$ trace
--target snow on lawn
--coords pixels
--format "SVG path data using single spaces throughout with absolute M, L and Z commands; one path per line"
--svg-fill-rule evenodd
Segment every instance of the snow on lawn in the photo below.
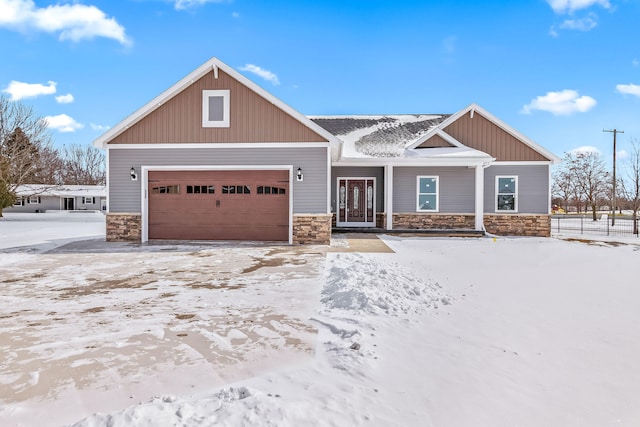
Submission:
M 0 220 L 0 249 L 15 248 L 23 252 L 34 250 L 44 251 L 73 241 L 92 238 L 104 237 L 105 231 L 105 215 L 99 212 L 87 211 L 63 212 L 31 213 L 23 213 L 3 212 L 3 216 Z
M 59 425 L 76 421 L 75 426 L 360 426 L 567 426 L 640 425 L 640 326 L 640 289 L 637 278 L 638 245 L 531 238 L 497 238 L 457 239 L 380 236 L 396 253 L 349 253 L 344 241 L 325 256 L 321 247 L 276 247 L 244 244 L 117 246 L 66 246 L 44 254 L 1 253 L 0 272 L 2 313 L 18 313 L 12 318 L 0 316 L 0 350 L 12 360 L 0 360 L 0 381 L 11 393 L 0 392 L 0 425 Z M 129 281 L 125 287 L 104 283 L 109 271 Z M 57 310 L 62 320 L 47 319 L 48 310 Z M 211 285 L 205 289 L 191 287 L 193 283 Z M 90 307 L 104 307 L 103 311 L 86 312 Z M 168 304 L 161 294 L 174 294 Z M 81 268 L 81 279 L 70 279 Z M 89 278 L 99 277 L 99 287 Z M 59 377 L 52 384 L 46 376 Z

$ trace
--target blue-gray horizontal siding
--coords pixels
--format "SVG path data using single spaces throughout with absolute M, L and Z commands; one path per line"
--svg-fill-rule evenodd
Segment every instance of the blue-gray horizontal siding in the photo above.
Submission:
M 369 178 L 373 177 L 376 178 L 376 212 L 380 213 L 384 212 L 384 167 L 332 167 L 331 192 L 331 208 L 332 212 L 336 212 L 337 200 L 337 179 L 345 177 L 350 178 Z
M 393 182 L 393 211 L 397 213 L 417 212 L 417 176 L 439 176 L 439 213 L 473 213 L 475 204 L 475 169 L 465 167 L 395 167 Z
M 550 196 L 549 193 L 549 165 L 544 164 L 542 165 L 495 165 L 491 166 L 485 170 L 484 213 L 496 213 L 496 199 L 496 176 L 518 176 L 518 213 L 543 214 L 548 213 Z
M 141 166 L 231 166 L 240 165 L 247 166 L 274 165 L 293 166 L 293 213 L 327 213 L 327 149 L 322 147 L 262 148 L 213 148 L 183 148 L 121 149 L 113 148 L 109 149 L 109 212 L 141 213 L 141 178 L 133 182 L 130 177 L 130 170 L 133 166 L 140 175 Z M 299 183 L 295 177 L 298 166 L 302 169 L 304 179 Z

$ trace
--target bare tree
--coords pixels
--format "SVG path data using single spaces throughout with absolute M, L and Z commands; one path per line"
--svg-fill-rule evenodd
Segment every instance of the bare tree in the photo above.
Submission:
M 89 145 L 82 146 L 73 144 L 75 145 L 65 146 L 63 151 L 64 165 L 64 184 L 87 185 L 98 185 L 105 184 L 106 180 L 105 167 L 105 157 L 103 152 L 97 148 Z
M 34 170 L 31 183 L 37 184 L 60 185 L 64 183 L 64 161 L 61 157 L 59 151 L 51 147 L 42 147 L 39 153 L 35 171 Z
M 593 220 L 596 221 L 597 217 L 596 213 L 599 200 L 606 196 L 609 174 L 606 170 L 602 156 L 600 153 L 592 151 L 586 151 L 582 152 L 566 152 L 563 161 L 577 191 L 582 197 L 586 205 L 591 207 Z
M 626 199 L 629 207 L 632 211 L 633 229 L 633 233 L 637 235 L 638 231 L 637 216 L 640 209 L 640 142 L 636 139 L 631 139 L 631 151 L 630 155 L 626 161 L 626 172 L 621 187 L 622 193 Z
M 564 208 L 565 212 L 569 212 L 569 204 L 575 193 L 575 186 L 568 169 L 562 167 L 553 172 L 553 178 L 552 193 L 555 198 L 561 200 L 561 206 Z
M 27 183 L 34 178 L 39 162 L 39 156 L 42 150 L 50 147 L 50 136 L 47 129 L 46 121 L 35 115 L 32 108 L 17 101 L 10 101 L 5 95 L 0 95 L 0 217 L 2 217 L 2 209 L 12 205 L 16 198 L 16 190 L 19 185 Z

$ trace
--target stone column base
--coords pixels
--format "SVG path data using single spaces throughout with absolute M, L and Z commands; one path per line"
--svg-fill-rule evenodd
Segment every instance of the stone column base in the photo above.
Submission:
M 141 242 L 141 213 L 106 213 L 106 241 L 111 242 Z
M 329 245 L 331 236 L 332 214 L 293 214 L 293 244 L 310 244 Z

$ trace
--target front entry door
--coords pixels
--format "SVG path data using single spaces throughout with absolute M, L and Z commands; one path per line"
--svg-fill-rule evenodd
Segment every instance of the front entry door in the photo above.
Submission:
M 64 210 L 74 210 L 74 198 L 64 198 Z
M 338 203 L 339 205 L 337 223 L 338 226 L 366 226 L 371 227 L 375 226 L 375 178 L 340 178 L 338 181 Z

